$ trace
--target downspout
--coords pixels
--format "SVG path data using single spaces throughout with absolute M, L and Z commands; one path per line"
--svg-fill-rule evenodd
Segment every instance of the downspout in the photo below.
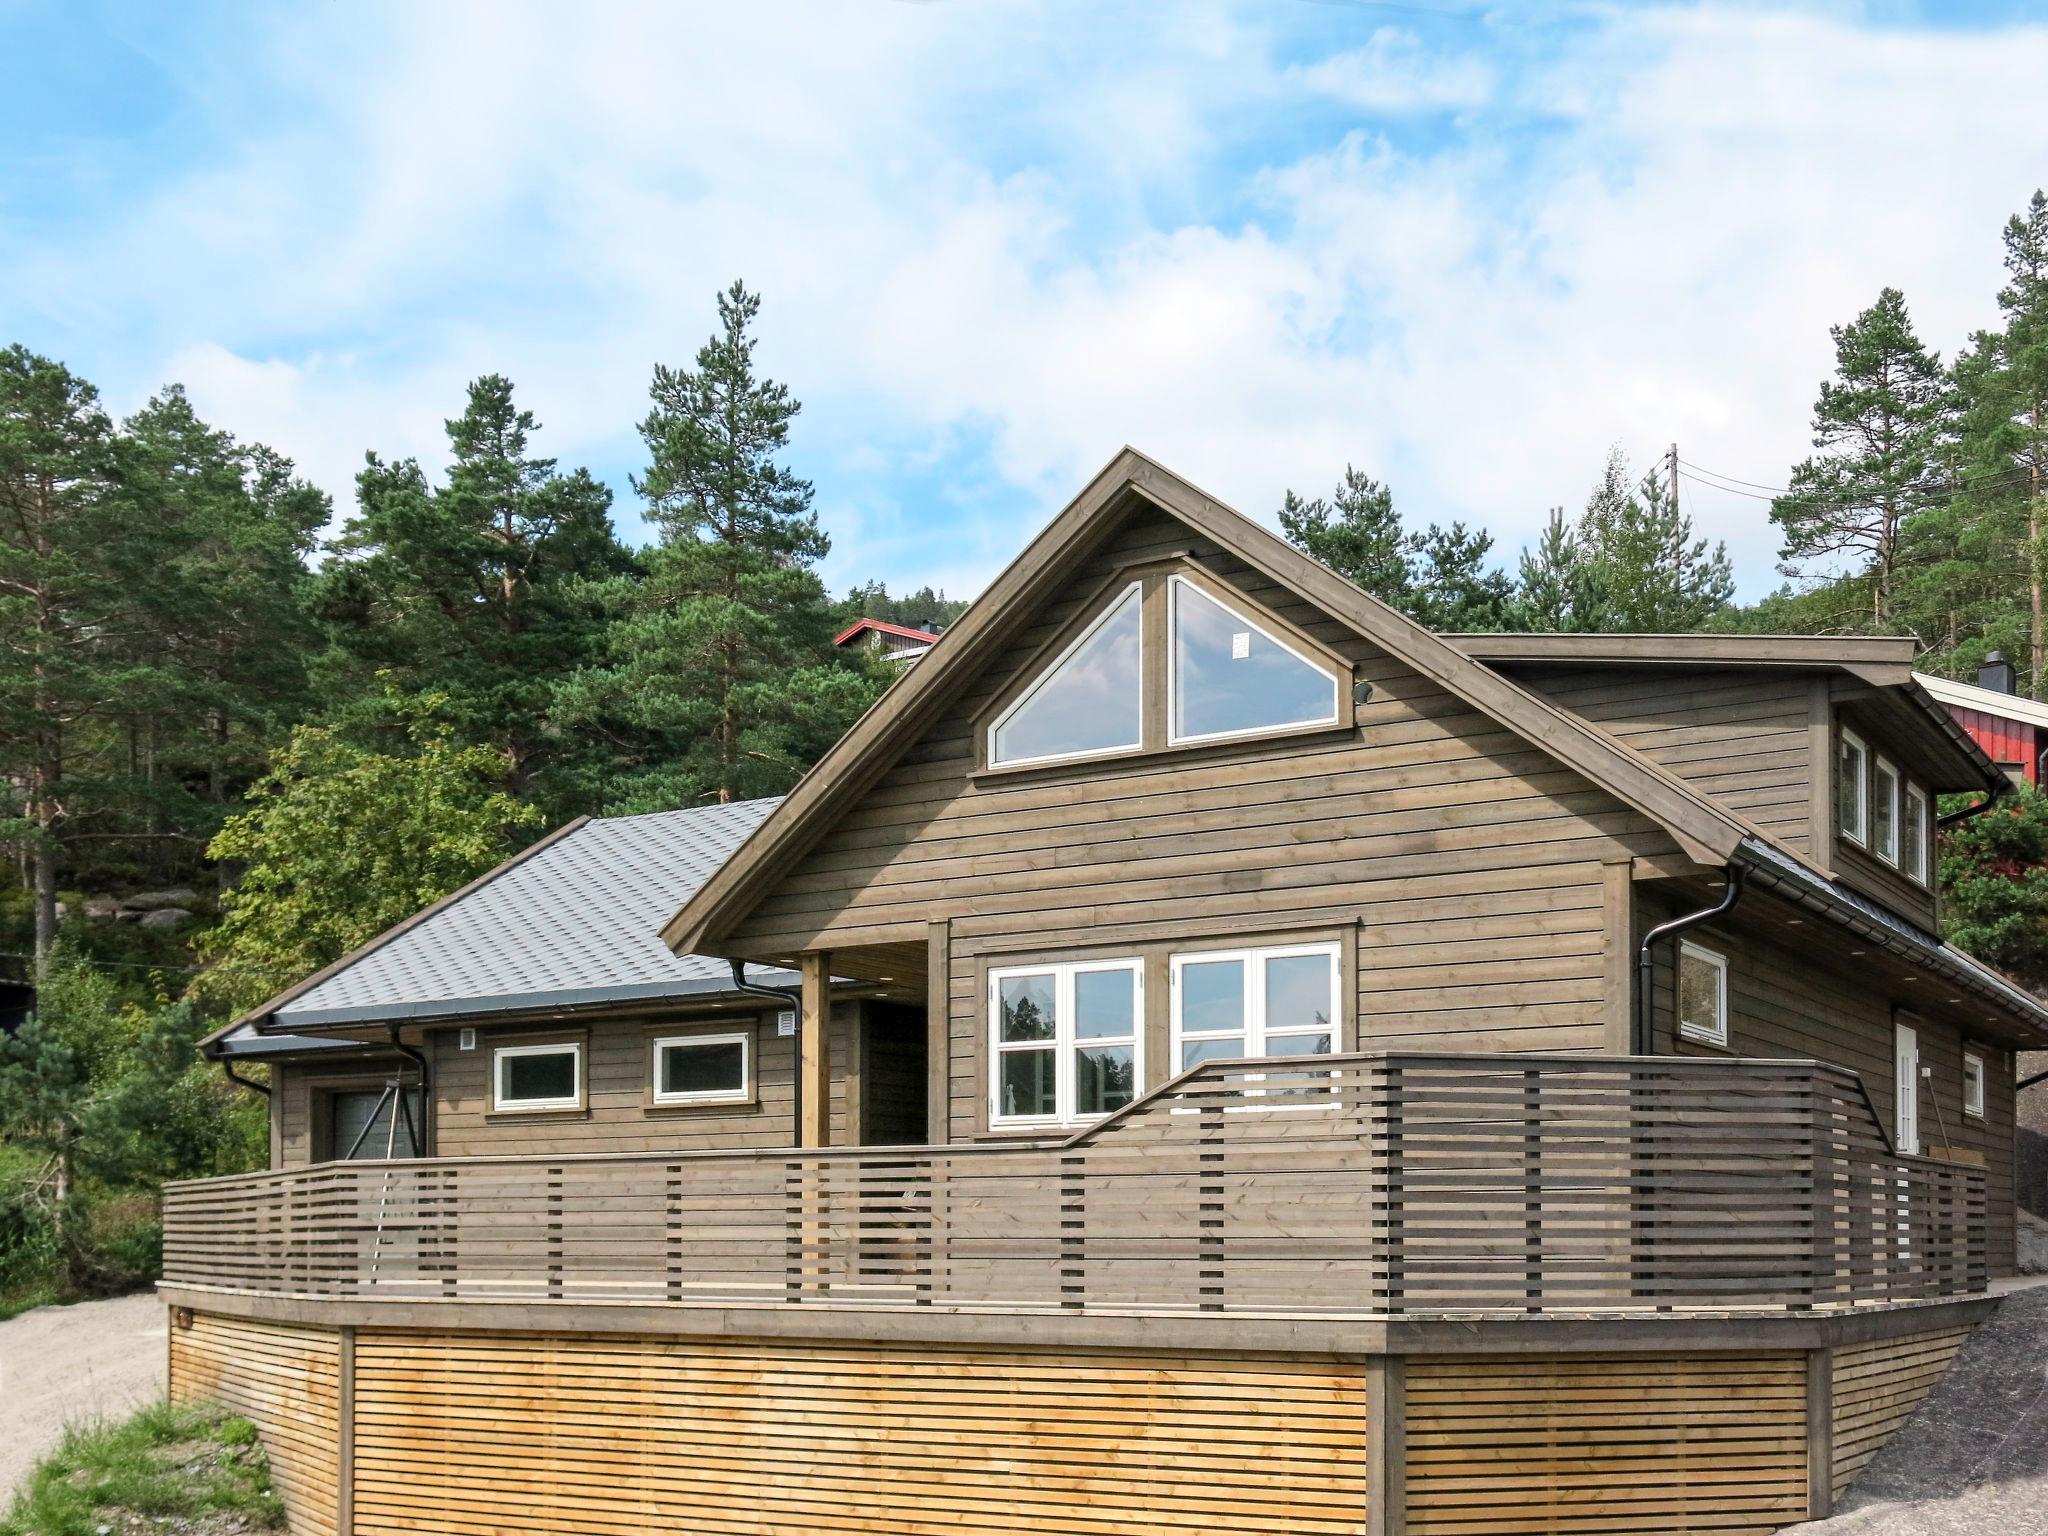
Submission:
M 1949 827 L 1979 815 L 1991 809 L 2011 787 L 2011 780 L 2001 774 L 1983 799 L 1954 812 L 1938 815 L 1936 819 L 1936 828 Z
M 423 1121 L 430 1112 L 432 1100 L 432 1073 L 429 1061 L 423 1052 L 404 1043 L 400 1037 L 400 1025 L 394 1024 L 388 1026 L 390 1044 L 393 1050 L 413 1061 L 418 1069 L 420 1089 L 420 1117 Z M 404 1115 L 415 1157 L 424 1158 L 427 1154 L 424 1144 L 423 1126 L 414 1123 L 401 1089 L 393 1105 L 393 1116 Z
M 1744 873 L 1740 866 L 1729 864 L 1726 868 L 1726 883 L 1722 897 L 1716 905 L 1669 921 L 1650 930 L 1644 937 L 1638 953 L 1633 1055 L 1652 1055 L 1654 1042 L 1652 1018 L 1654 961 L 1653 948 L 1660 940 L 1676 935 L 1727 913 L 1735 906 L 1743 891 Z
M 261 1094 L 267 1098 L 272 1095 L 272 1089 L 270 1085 L 239 1076 L 236 1071 L 232 1059 L 222 1058 L 220 1063 L 227 1080 L 245 1089 Z
M 798 990 L 750 982 L 745 975 L 745 961 L 731 958 L 729 964 L 733 988 L 742 993 L 777 999 L 789 1005 L 801 1018 L 802 996 Z M 795 1073 L 793 1099 L 796 1117 L 792 1131 L 791 1146 L 799 1145 L 802 1140 L 802 1072 Z
M 2048 1071 L 2043 1071 L 2029 1076 L 2018 1081 L 2015 1085 L 2015 1092 L 2022 1091 L 2034 1085 L 2048 1080 Z

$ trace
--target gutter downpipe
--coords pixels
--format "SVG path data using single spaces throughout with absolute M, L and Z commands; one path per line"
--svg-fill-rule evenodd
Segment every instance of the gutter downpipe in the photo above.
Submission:
M 421 1119 L 429 1114 L 432 1101 L 432 1073 L 428 1058 L 420 1050 L 404 1043 L 400 1037 L 401 1026 L 393 1023 L 387 1027 L 392 1049 L 415 1063 L 419 1074 Z M 394 1118 L 403 1115 L 415 1158 L 423 1158 L 428 1155 L 423 1144 L 423 1127 L 415 1123 L 401 1090 L 393 1106 Z
M 1937 828 L 1949 827 L 1988 811 L 1997 803 L 2011 787 L 2011 780 L 2001 774 L 1983 799 L 1954 812 L 1937 815 L 1935 823 Z
M 787 1004 L 801 1016 L 803 995 L 797 990 L 750 982 L 745 975 L 745 961 L 738 959 L 729 959 L 729 966 L 734 989 L 742 993 L 777 999 Z M 802 1075 L 799 1071 L 794 1088 L 795 1120 L 792 1132 L 791 1146 L 800 1145 L 802 1140 L 803 1111 L 802 1098 Z
M 1726 886 L 1720 900 L 1716 905 L 1668 921 L 1650 930 L 1644 937 L 1638 952 L 1633 1049 L 1634 1055 L 1653 1055 L 1652 993 L 1654 969 L 1653 948 L 1660 940 L 1676 935 L 1727 913 L 1735 906 L 1744 889 L 1744 870 L 1731 862 L 1725 869 Z
M 239 1076 L 231 1059 L 221 1057 L 220 1064 L 227 1080 L 240 1087 L 260 1094 L 267 1098 L 271 1097 L 272 1089 L 270 1085 Z

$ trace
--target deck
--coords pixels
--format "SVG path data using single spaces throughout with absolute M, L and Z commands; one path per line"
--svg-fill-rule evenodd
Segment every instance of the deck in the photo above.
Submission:
M 919 1147 L 335 1163 L 173 1184 L 165 1193 L 165 1285 L 181 1291 L 301 1300 L 751 1307 L 1342 1318 L 1836 1312 L 1979 1294 L 1987 1287 L 1985 1177 L 1982 1169 L 1897 1153 L 1859 1078 L 1810 1061 L 1372 1054 L 1288 1062 L 1209 1062 L 1070 1139 Z

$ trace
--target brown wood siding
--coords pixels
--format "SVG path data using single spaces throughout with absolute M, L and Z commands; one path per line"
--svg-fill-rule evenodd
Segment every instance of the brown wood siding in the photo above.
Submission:
M 1834 1349 L 1832 1353 L 1832 1484 L 1838 1498 L 1931 1391 L 1968 1337 L 1969 1329 L 1955 1328 Z
M 1802 1353 L 1666 1357 L 1409 1359 L 1406 1374 L 1406 1530 L 1416 1536 L 1574 1536 L 1625 1531 L 1767 1533 L 1804 1517 L 1807 1506 L 1805 1363 Z
M 1738 812 L 1794 849 L 1809 853 L 1815 764 L 1808 719 L 1813 685 L 1808 674 L 1789 670 L 1551 667 L 1500 664 L 1516 680 L 1589 721 Z
M 1603 1041 L 1602 857 L 1670 852 L 1672 841 L 1648 820 L 1172 520 L 1159 516 L 1132 524 L 1014 642 L 917 745 L 766 894 L 727 942 L 732 952 L 763 956 L 919 937 L 933 918 L 950 919 L 951 1131 L 972 1135 L 983 1090 L 978 973 L 989 956 L 1110 942 L 1110 932 L 1148 926 L 1159 939 L 1237 926 L 1279 933 L 1353 927 L 1359 945 L 1358 984 L 1348 999 L 1361 1045 L 1393 1047 L 1594 1051 Z M 1214 574 L 1350 661 L 1372 690 L 1353 731 L 1216 746 L 1022 773 L 975 774 L 976 718 L 1122 563 L 1189 550 Z M 1147 1080 L 1162 1081 L 1169 1063 L 1156 1051 L 1147 1057 Z
M 169 1338 L 169 1396 L 176 1402 L 213 1401 L 255 1423 L 270 1466 L 273 1485 L 285 1507 L 293 1536 L 333 1536 L 337 1529 L 340 1470 L 340 1337 L 339 1332 L 201 1314 L 192 1315 L 190 1327 L 171 1326 Z
M 1986 1114 L 1981 1120 L 1962 1112 L 1962 1058 L 1967 1027 L 1934 998 L 1889 994 L 1882 973 L 1851 952 L 1856 942 L 1810 916 L 1792 926 L 1793 909 L 1752 893 L 1730 917 L 1695 929 L 1686 937 L 1729 958 L 1729 1044 L 1727 1053 L 1675 1036 L 1672 1026 L 1672 965 L 1677 946 L 1668 940 L 1657 947 L 1654 992 L 1656 1051 L 1666 1053 L 1816 1059 L 1846 1067 L 1861 1077 L 1888 1132 L 1895 1124 L 1894 1018 L 1901 1011 L 1918 1027 L 1921 1064 L 1934 1072 L 1923 1086 L 1919 1124 L 1923 1154 L 1943 1157 L 1951 1147 L 1986 1169 L 1988 1263 L 1993 1277 L 2015 1269 L 2012 1055 L 1972 1041 L 1986 1062 Z M 1659 893 L 1643 892 L 1641 927 L 1678 915 L 1679 906 Z
M 795 1037 L 777 1035 L 774 1008 L 758 1013 L 749 1006 L 709 1013 L 703 1009 L 644 1010 L 571 1024 L 480 1026 L 475 1050 L 460 1051 L 457 1028 L 434 1029 L 424 1041 L 434 1065 L 433 1149 L 436 1156 L 457 1157 L 546 1151 L 559 1153 L 782 1148 L 795 1143 Z M 756 1097 L 754 1104 L 692 1108 L 649 1107 L 650 1041 L 657 1037 L 740 1028 L 753 1030 Z M 492 1046 L 575 1038 L 585 1046 L 585 1108 L 580 1111 L 499 1115 L 490 1111 Z M 338 1066 L 326 1071 L 312 1064 L 279 1066 L 280 1166 L 299 1166 L 315 1159 L 315 1095 L 338 1084 L 376 1086 L 383 1074 Z M 846 1144 L 845 1081 L 856 1002 L 842 1001 L 833 1005 L 833 1143 Z
M 357 1339 L 356 1529 L 360 1536 L 548 1529 L 600 1534 L 668 1530 L 782 1536 L 827 1532 L 1142 1533 L 1354 1533 L 1364 1526 L 1365 1404 L 1362 1366 L 1296 1356 L 1154 1354 L 622 1337 L 364 1333 Z

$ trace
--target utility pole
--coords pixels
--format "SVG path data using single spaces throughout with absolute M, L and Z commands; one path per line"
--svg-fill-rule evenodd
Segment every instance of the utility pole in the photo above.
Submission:
M 1668 484 L 1672 515 L 1672 564 L 1675 588 L 1682 587 L 1684 554 L 1681 523 L 1679 519 L 1679 466 L 1678 445 L 1674 442 L 1669 445 L 1667 452 Z

